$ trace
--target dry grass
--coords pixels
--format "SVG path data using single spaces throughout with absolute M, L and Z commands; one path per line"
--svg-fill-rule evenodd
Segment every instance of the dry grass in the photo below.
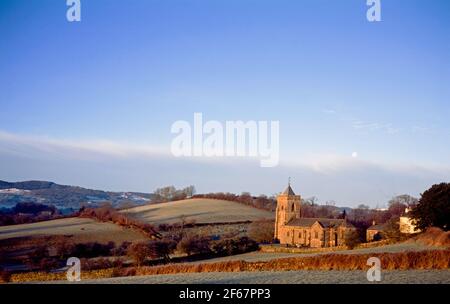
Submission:
M 190 264 L 183 264 L 152 267 L 144 267 L 137 269 L 137 275 L 171 274 L 178 273 L 217 272 L 258 271 L 279 271 L 302 270 L 360 270 L 369 268 L 366 264 L 368 259 L 373 256 L 380 258 L 382 269 L 387 270 L 429 269 L 446 269 L 450 268 L 450 250 L 431 250 L 427 251 L 396 253 L 364 254 L 360 255 L 348 254 L 331 254 L 316 256 L 278 259 L 274 260 L 257 262 L 233 261 L 229 261 L 214 263 Z
M 136 207 L 121 211 L 127 214 L 138 219 L 152 224 L 171 223 L 175 223 L 179 222 L 182 214 L 186 221 L 194 221 L 197 223 L 212 223 L 235 222 L 251 221 L 261 219 L 274 219 L 274 213 L 267 211 L 258 209 L 235 202 L 211 199 L 190 199 L 178 201 Z
M 9 282 L 17 283 L 21 282 L 44 281 L 54 281 L 67 280 L 65 272 L 52 273 L 40 272 L 30 272 L 24 273 L 12 274 Z M 114 277 L 114 268 L 109 269 L 97 270 L 87 271 L 83 272 L 82 279 L 94 279 Z
M 450 248 L 450 231 L 446 232 L 439 228 L 435 227 L 429 227 L 425 232 L 420 234 L 415 238 L 413 239 L 417 242 L 422 243 L 426 245 L 433 246 L 442 247 L 446 247 Z

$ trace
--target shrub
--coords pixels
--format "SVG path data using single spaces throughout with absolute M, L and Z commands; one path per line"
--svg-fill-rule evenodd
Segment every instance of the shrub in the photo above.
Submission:
M 355 230 L 350 230 L 346 232 L 344 237 L 346 246 L 351 249 L 352 249 L 361 243 L 360 237 L 359 233 Z
M 5 248 L 1 247 L 2 245 L 0 244 L 0 264 L 6 263 L 5 262 L 7 259 L 7 250 Z M 0 269 L 1 271 L 1 267 Z
M 188 255 L 195 254 L 204 254 L 209 253 L 211 252 L 210 247 L 210 241 L 211 239 L 209 237 L 193 235 L 188 235 L 183 237 L 177 246 L 177 250 L 180 252 L 185 253 Z
M 87 271 L 103 269 L 116 268 L 120 268 L 123 266 L 123 262 L 121 259 L 117 259 L 113 260 L 107 258 L 87 259 L 83 258 L 82 260 L 81 258 L 81 266 L 82 270 L 89 270 Z
M 163 223 L 158 226 L 159 231 L 170 231 L 172 229 L 172 225 L 165 223 Z
M 404 240 L 405 236 L 400 232 L 399 219 L 397 218 L 392 218 L 385 224 L 385 228 L 382 234 L 384 238 L 393 240 L 397 241 Z
M 443 231 L 442 229 L 435 227 L 429 227 L 426 231 L 420 234 L 416 237 L 416 241 L 423 243 L 430 246 L 435 246 L 450 247 L 450 231 Z
M 11 274 L 10 272 L 5 270 L 1 268 L 0 269 L 0 282 L 6 283 L 11 281 Z
M 243 253 L 253 251 L 258 250 L 259 246 L 258 246 L 257 242 L 247 237 L 242 237 L 236 240 L 236 242 L 237 246 L 236 246 L 239 253 Z
M 112 222 L 116 224 L 121 226 L 134 228 L 139 230 L 143 232 L 150 237 L 161 238 L 161 236 L 158 232 L 155 227 L 149 224 L 141 222 L 135 219 L 129 218 L 126 214 L 120 213 L 109 205 L 98 208 L 84 208 L 80 210 L 79 217 L 92 218 L 104 222 Z
M 58 241 L 54 246 L 56 253 L 56 255 L 63 259 L 64 258 L 72 256 L 75 249 L 75 244 L 66 239 L 61 239 L 63 240 Z
M 55 250 L 57 256 L 61 258 L 61 259 L 66 258 L 73 256 L 80 258 L 86 258 L 102 256 L 106 256 L 115 255 L 116 250 L 120 250 L 122 248 L 117 249 L 114 242 L 111 241 L 106 244 L 102 244 L 97 242 L 79 243 L 76 244 L 66 239 L 63 239 L 56 242 L 53 246 Z
M 258 246 L 257 242 L 247 237 L 243 237 L 238 239 L 228 239 L 219 241 L 215 243 L 212 247 L 213 251 L 218 255 L 233 255 L 257 250 Z
M 44 258 L 39 261 L 39 269 L 42 271 L 51 272 L 49 271 L 54 270 L 58 268 L 59 266 L 60 265 L 58 260 L 53 258 Z
M 148 244 L 145 242 L 136 242 L 138 243 L 133 243 L 128 247 L 127 251 L 127 255 L 134 260 L 138 267 L 139 266 L 144 263 L 146 259 L 151 253 Z
M 164 258 L 165 260 L 169 260 L 169 254 L 171 254 L 174 250 L 177 244 L 173 241 L 165 240 L 164 241 L 160 240 L 153 240 L 155 241 L 150 241 L 149 245 L 150 257 L 154 259 Z
M 35 248 L 35 249 L 31 254 L 30 252 L 28 260 L 28 265 L 33 268 L 38 267 L 40 267 L 40 264 L 43 259 L 48 258 L 49 258 L 49 255 L 48 250 L 46 246 L 39 246 Z
M 126 242 L 122 242 L 122 243 L 120 246 L 116 247 L 111 250 L 111 255 L 116 256 L 123 256 L 127 254 L 127 250 L 128 248 L 131 244 L 131 242 L 125 241 Z
M 261 243 L 271 243 L 274 237 L 274 221 L 270 220 L 259 220 L 251 223 L 248 232 L 249 237 L 254 240 Z
M 75 256 L 80 258 L 83 257 L 85 258 L 103 256 L 108 256 L 112 253 L 111 252 L 115 247 L 115 246 L 114 242 L 110 242 L 106 244 L 102 244 L 97 242 L 91 242 L 87 243 L 79 243 L 74 246 L 73 251 L 68 255 L 73 256 Z

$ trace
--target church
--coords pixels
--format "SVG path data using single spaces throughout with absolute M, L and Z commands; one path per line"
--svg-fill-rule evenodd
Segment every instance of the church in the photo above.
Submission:
M 348 223 L 346 219 L 310 218 L 306 218 L 302 217 L 301 203 L 301 199 L 300 195 L 296 195 L 289 184 L 285 191 L 280 194 L 277 198 L 276 216 L 275 223 L 275 233 L 274 238 L 278 240 L 281 244 L 302 247 L 312 247 L 316 248 L 341 246 L 345 245 L 345 236 L 348 231 L 355 230 L 354 226 Z

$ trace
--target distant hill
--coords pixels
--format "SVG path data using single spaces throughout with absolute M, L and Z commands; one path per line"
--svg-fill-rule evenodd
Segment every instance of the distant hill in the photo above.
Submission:
M 112 203 L 116 207 L 126 202 L 130 202 L 137 205 L 141 205 L 149 202 L 153 195 L 148 193 L 124 192 L 113 192 L 98 190 L 94 190 L 75 186 L 61 185 L 47 181 L 30 181 L 14 182 L 0 181 L 0 208 L 4 207 L 6 208 L 11 207 L 20 202 L 29 202 L 40 203 L 49 205 L 53 205 L 61 209 L 68 208 L 77 209 L 84 205 L 96 206 L 107 201 Z
M 56 184 L 52 182 L 42 181 L 32 181 L 16 182 L 12 182 L 0 181 L 0 189 L 11 189 L 13 188 L 23 190 L 38 190 L 40 189 L 59 188 L 70 187 L 68 186 L 64 186 Z

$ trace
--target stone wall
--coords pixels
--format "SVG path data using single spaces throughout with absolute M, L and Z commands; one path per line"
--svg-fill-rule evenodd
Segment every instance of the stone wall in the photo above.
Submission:
M 288 247 L 281 245 L 260 245 L 260 250 L 261 252 L 272 253 L 309 253 L 326 252 L 330 252 L 349 249 L 345 246 L 328 247 L 318 248 L 306 248 Z
M 260 251 L 268 253 L 306 253 L 327 252 L 331 252 L 345 250 L 350 249 L 345 245 L 333 247 L 313 248 L 306 248 L 288 247 L 285 245 L 274 245 L 260 245 Z M 378 241 L 367 243 L 363 243 L 358 245 L 353 249 L 366 248 L 371 248 L 383 246 L 394 243 L 393 241 L 385 240 Z
M 367 230 L 366 233 L 366 241 L 369 242 L 374 240 L 375 236 L 375 235 L 379 233 L 379 231 L 375 230 Z
M 278 238 L 281 244 L 287 244 L 299 247 L 310 247 L 317 248 L 328 247 L 345 246 L 345 233 L 349 228 L 344 227 L 332 228 L 324 228 L 317 222 L 310 227 L 284 226 L 278 226 Z

